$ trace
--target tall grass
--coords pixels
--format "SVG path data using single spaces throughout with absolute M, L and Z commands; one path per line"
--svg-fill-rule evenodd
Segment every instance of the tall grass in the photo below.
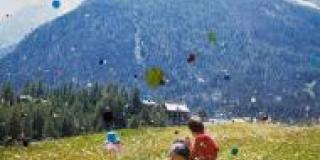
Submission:
M 116 156 L 108 154 L 103 148 L 105 134 L 97 134 L 46 141 L 41 142 L 34 144 L 27 148 L 20 147 L 0 148 L 0 159 L 3 160 L 111 160 L 115 159 L 122 160 L 160 160 L 167 159 L 168 149 L 170 145 L 175 138 L 174 131 L 179 129 L 181 138 L 191 135 L 185 126 L 180 127 L 157 128 L 129 129 L 119 130 L 124 146 L 123 151 L 120 155 Z M 262 124 L 227 124 L 225 125 L 213 125 L 207 127 L 207 132 L 215 137 L 219 143 L 221 148 L 219 155 L 220 160 L 238 159 L 239 160 L 320 160 L 320 127 L 316 126 L 312 127 L 291 127 Z M 240 152 L 237 157 L 232 157 L 229 152 L 234 145 L 238 147 Z

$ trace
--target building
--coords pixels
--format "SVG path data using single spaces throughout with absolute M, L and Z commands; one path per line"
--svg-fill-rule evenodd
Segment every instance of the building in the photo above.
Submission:
M 186 124 L 190 117 L 190 111 L 186 104 L 184 103 L 177 103 L 167 102 L 164 104 L 166 112 L 168 116 L 168 124 L 171 125 L 175 125 Z
M 154 101 L 147 99 L 149 100 L 145 99 L 143 101 L 142 99 L 142 104 L 149 106 L 158 106 L 158 104 Z
M 33 101 L 33 98 L 29 95 L 21 95 L 18 97 L 19 101 L 25 102 L 29 102 Z
M 165 102 L 164 104 L 160 104 L 152 100 L 149 99 L 151 98 L 146 98 L 142 100 L 142 104 L 151 107 L 159 107 L 164 108 L 165 112 L 166 112 L 168 117 L 167 124 L 170 125 L 177 125 L 186 124 L 190 117 L 191 116 L 190 111 L 186 103 L 182 102 L 179 103 L 175 102 Z

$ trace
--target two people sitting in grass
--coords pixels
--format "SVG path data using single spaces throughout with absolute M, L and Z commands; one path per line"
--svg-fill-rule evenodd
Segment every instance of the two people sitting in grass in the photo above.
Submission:
M 203 124 L 200 118 L 191 118 L 188 123 L 188 127 L 192 134 L 194 139 L 192 143 L 189 137 L 182 139 L 177 138 L 172 145 L 170 152 L 170 160 L 216 160 L 219 152 L 219 147 L 216 141 L 209 135 L 205 133 L 205 129 Z M 115 132 L 111 131 L 113 127 L 114 117 L 110 107 L 107 107 L 102 110 L 102 116 L 104 121 L 106 125 L 107 133 L 105 147 L 108 152 L 116 154 L 122 151 L 119 135 Z
M 170 154 L 170 160 L 216 160 L 218 156 L 219 148 L 218 144 L 217 143 L 210 135 L 206 134 L 205 133 L 204 129 L 205 131 L 204 125 L 200 119 L 201 118 L 191 118 L 188 123 L 188 127 L 189 129 L 192 133 L 194 139 L 192 143 L 188 137 L 183 140 L 179 139 L 175 140 L 171 147 Z

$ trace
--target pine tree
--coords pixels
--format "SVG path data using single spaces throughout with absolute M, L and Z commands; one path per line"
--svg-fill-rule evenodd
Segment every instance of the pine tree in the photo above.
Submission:
M 44 128 L 44 132 L 46 137 L 57 137 L 58 135 L 58 131 L 55 129 L 54 120 L 51 116 L 50 118 L 48 117 L 45 122 Z
M 12 114 L 9 112 L 11 112 L 10 108 L 6 107 L 0 105 L 0 141 L 4 140 L 4 138 L 8 135 L 9 127 L 9 123 L 10 117 L 8 116 Z
M 34 138 L 38 139 L 43 137 L 43 132 L 44 128 L 45 120 L 43 115 L 39 109 L 37 109 L 34 114 L 32 126 L 33 130 L 33 138 Z
M 14 104 L 14 91 L 12 87 L 11 83 L 7 82 L 3 84 L 2 88 L 2 92 L 1 96 L 3 99 L 5 103 L 5 104 L 10 105 L 10 106 Z
M 74 131 L 73 132 L 73 127 L 70 121 L 70 119 L 65 118 L 64 120 L 63 118 L 62 129 L 62 136 L 69 136 L 73 135 Z
M 140 113 L 140 112 L 142 108 L 142 104 L 140 100 L 140 94 L 138 89 L 136 88 L 132 90 L 130 102 L 129 111 L 130 112 L 133 114 L 137 114 Z
M 22 131 L 21 128 L 21 116 L 20 112 L 16 106 L 12 113 L 10 118 L 9 125 L 10 123 L 9 128 L 9 134 L 13 139 L 17 139 L 19 138 Z
M 198 112 L 198 116 L 200 117 L 202 121 L 207 121 L 208 120 L 208 116 L 207 112 L 203 109 L 200 109 Z

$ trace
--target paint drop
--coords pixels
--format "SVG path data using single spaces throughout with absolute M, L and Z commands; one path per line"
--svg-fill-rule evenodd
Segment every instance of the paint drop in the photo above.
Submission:
M 74 52 L 76 49 L 75 47 L 72 47 L 71 46 L 70 51 Z
M 107 60 L 106 59 L 102 59 L 100 60 L 99 61 L 99 65 L 103 65 L 107 64 Z
M 52 7 L 56 9 L 60 8 L 61 4 L 60 0 L 53 0 L 52 3 Z
M 320 68 L 320 54 L 318 54 L 312 53 L 314 54 L 310 54 L 308 57 L 308 60 L 311 66 L 312 67 L 318 69 Z
M 147 84 L 152 88 L 156 88 L 162 85 L 165 85 L 166 82 L 164 72 L 159 68 L 156 67 L 148 69 L 145 73 L 145 79 Z
M 227 81 L 231 80 L 231 78 L 230 74 L 226 73 L 225 74 L 223 78 L 226 82 Z
M 282 101 L 282 97 L 278 95 L 278 96 L 275 97 L 275 101 L 277 102 L 281 102 Z
M 193 53 L 189 54 L 189 55 L 187 59 L 187 62 L 190 63 L 194 63 L 196 59 L 196 55 Z
M 90 88 L 94 85 L 90 82 L 88 82 L 87 85 L 88 88 Z
M 209 32 L 208 37 L 209 42 L 210 42 L 215 45 L 217 42 L 217 34 L 214 32 Z
M 197 77 L 197 81 L 200 83 L 204 83 L 205 81 L 205 79 L 201 77 Z
M 250 103 L 256 103 L 256 101 L 257 101 L 255 97 L 251 97 L 250 101 L 252 102 Z
M 239 152 L 239 149 L 237 147 L 233 147 L 231 150 L 231 152 L 230 152 L 232 156 L 237 156 Z

